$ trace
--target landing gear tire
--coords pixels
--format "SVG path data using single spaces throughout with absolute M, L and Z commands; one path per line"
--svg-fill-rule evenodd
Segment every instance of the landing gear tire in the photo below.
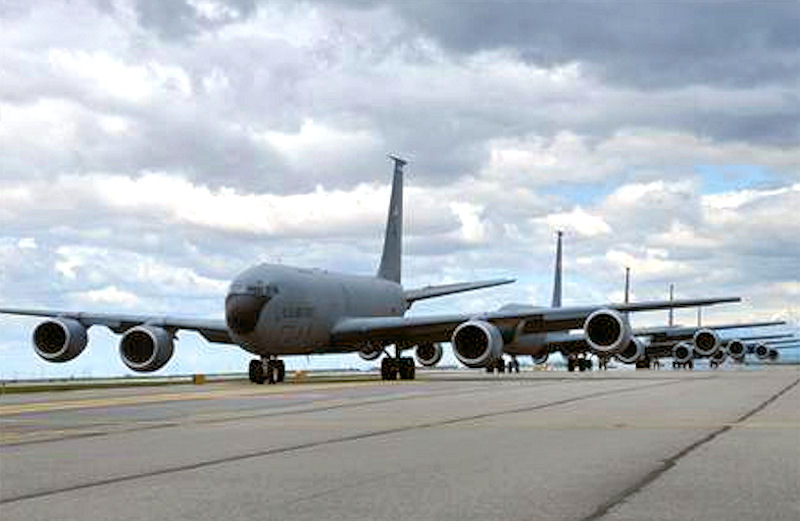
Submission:
M 568 358 L 567 363 L 567 368 L 568 372 L 574 372 L 575 370 L 576 360 L 572 358 Z
M 286 373 L 284 361 L 282 360 L 275 360 L 276 372 L 276 382 L 280 383 L 285 380 L 285 373 Z
M 251 360 L 249 364 L 249 378 L 251 382 L 258 384 L 264 384 L 266 377 L 264 370 L 263 364 L 261 360 Z
M 399 366 L 398 370 L 400 379 L 405 380 L 413 380 L 415 377 L 415 366 L 413 358 L 408 357 L 404 357 L 399 359 Z
M 396 359 L 387 357 L 382 360 L 381 367 L 381 372 L 382 380 L 396 380 L 398 375 L 399 367 Z

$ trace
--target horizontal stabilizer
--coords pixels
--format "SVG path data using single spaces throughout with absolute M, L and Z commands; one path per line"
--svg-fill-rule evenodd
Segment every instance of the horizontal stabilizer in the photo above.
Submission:
M 496 279 L 483 281 L 459 283 L 423 287 L 418 289 L 406 290 L 404 294 L 406 301 L 410 304 L 416 301 L 436 297 L 463 292 L 512 283 L 515 279 Z

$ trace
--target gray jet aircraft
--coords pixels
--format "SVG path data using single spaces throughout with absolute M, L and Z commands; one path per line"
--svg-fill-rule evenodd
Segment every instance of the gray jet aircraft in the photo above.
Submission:
M 579 370 L 583 371 L 591 368 L 591 361 L 587 354 L 594 353 L 599 356 L 601 368 L 605 367 L 607 358 L 613 354 L 622 363 L 635 363 L 649 366 L 651 359 L 656 359 L 665 348 L 670 349 L 681 340 L 692 340 L 684 344 L 683 349 L 688 348 L 690 354 L 695 353 L 705 356 L 711 356 L 722 348 L 722 342 L 717 331 L 727 329 L 760 327 L 784 324 L 782 321 L 725 324 L 703 327 L 685 327 L 663 326 L 631 329 L 631 336 L 628 342 L 615 350 L 599 349 L 589 341 L 585 333 L 572 333 L 567 330 L 528 336 L 522 348 L 513 346 L 505 351 L 514 357 L 521 354 L 532 354 L 534 364 L 544 363 L 552 352 L 560 352 L 567 360 L 568 371 Z M 562 295 L 562 239 L 563 233 L 559 230 L 557 237 L 555 271 L 552 302 L 552 308 L 561 307 Z M 629 271 L 626 270 L 625 289 L 625 302 L 629 302 Z M 509 305 L 500 309 L 526 309 L 531 307 L 524 305 Z M 627 313 L 623 318 L 627 321 Z
M 102 325 L 122 335 L 118 350 L 123 361 L 132 371 L 149 372 L 162 368 L 173 355 L 175 334 L 179 330 L 195 331 L 211 342 L 235 344 L 259 357 L 249 363 L 249 378 L 256 383 L 283 381 L 285 372 L 284 363 L 277 356 L 322 353 L 361 352 L 364 357 L 377 359 L 392 344 L 396 353 L 381 360 L 382 379 L 414 379 L 415 369 L 413 358 L 402 356 L 403 351 L 416 347 L 416 358 L 424 365 L 434 365 L 441 357 L 443 341 L 451 341 L 457 358 L 468 367 L 494 367 L 502 364 L 503 352 L 525 352 L 533 339 L 548 332 L 583 327 L 587 344 L 601 352 L 614 352 L 625 347 L 633 336 L 622 313 L 740 301 L 736 298 L 715 298 L 555 308 L 503 309 L 490 313 L 405 317 L 406 310 L 418 300 L 509 283 L 510 279 L 504 279 L 404 290 L 401 285 L 402 207 L 403 168 L 406 162 L 393 156 L 394 172 L 384 246 L 377 277 L 361 276 L 262 263 L 246 270 L 234 279 L 224 302 L 225 320 L 160 316 L 95 313 L 4 308 L 0 313 L 48 317 L 33 330 L 33 346 L 38 355 L 49 362 L 64 362 L 75 358 L 86 348 L 88 327 Z

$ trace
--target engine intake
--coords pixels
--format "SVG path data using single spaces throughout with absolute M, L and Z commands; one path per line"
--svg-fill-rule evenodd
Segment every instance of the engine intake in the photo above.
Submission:
M 759 360 L 765 360 L 769 358 L 769 347 L 764 344 L 757 344 L 754 350 L 754 353 Z
M 693 347 L 691 343 L 685 342 L 680 342 L 673 347 L 672 353 L 674 361 L 681 363 L 687 363 L 693 359 Z
M 417 345 L 415 352 L 415 357 L 420 364 L 425 367 L 434 367 L 441 361 L 443 354 L 443 349 L 440 343 L 427 342 Z
M 696 331 L 693 337 L 694 351 L 699 355 L 705 357 L 710 357 L 720 350 L 721 344 L 718 335 L 713 330 L 707 329 L 703 329 Z
M 493 361 L 501 358 L 503 350 L 503 340 L 499 329 L 491 323 L 479 320 L 470 320 L 459 325 L 452 334 L 451 341 L 456 358 L 464 365 L 471 368 L 485 367 Z
M 170 359 L 174 350 L 174 338 L 172 333 L 160 327 L 148 325 L 141 325 L 128 330 L 123 336 L 120 343 L 120 356 L 127 367 L 137 372 L 152 372 L 161 369 Z
M 645 343 L 635 338 L 632 338 L 626 347 L 615 356 L 621 362 L 627 364 L 635 363 L 644 357 L 645 353 Z
M 728 355 L 734 359 L 740 361 L 744 359 L 746 353 L 746 349 L 744 344 L 739 340 L 734 339 L 728 342 L 726 346 L 726 350 Z
M 71 360 L 78 356 L 86 347 L 88 340 L 86 327 L 76 320 L 64 318 L 54 318 L 41 323 L 34 329 L 33 336 L 34 351 L 46 361 L 59 363 Z
M 632 337 L 631 330 L 625 318 L 617 311 L 609 309 L 599 309 L 588 316 L 584 324 L 584 330 L 587 342 L 592 350 L 598 353 L 607 354 L 611 354 L 618 353 L 629 345 Z

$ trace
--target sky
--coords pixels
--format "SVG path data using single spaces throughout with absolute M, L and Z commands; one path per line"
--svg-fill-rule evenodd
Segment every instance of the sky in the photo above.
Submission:
M 490 310 L 509 302 L 550 304 L 555 230 L 565 230 L 565 305 L 621 301 L 625 265 L 632 268 L 633 299 L 662 299 L 673 282 L 678 297 L 742 295 L 745 303 L 704 310 L 705 323 L 783 318 L 798 326 L 800 310 L 800 4 L 796 1 L 627 2 L 623 1 L 496 2 L 176 0 L 4 1 L 0 8 L 0 305 L 74 310 L 221 317 L 226 286 L 237 273 L 260 261 L 372 274 L 378 265 L 392 169 L 386 153 L 407 157 L 403 282 L 407 287 L 506 276 L 518 278 L 514 285 L 416 304 L 413 314 Z M 35 319 L 0 317 L 0 378 L 15 378 L 130 374 L 118 357 L 118 336 L 92 327 L 87 352 L 68 364 L 46 364 L 29 347 Z M 193 333 L 182 333 L 166 373 L 243 371 L 249 356 L 235 347 L 207 343 Z M 289 359 L 288 368 L 365 367 L 356 354 Z M 665 323 L 665 312 L 636 315 L 634 326 Z M 694 323 L 694 311 L 679 311 L 679 322 Z

